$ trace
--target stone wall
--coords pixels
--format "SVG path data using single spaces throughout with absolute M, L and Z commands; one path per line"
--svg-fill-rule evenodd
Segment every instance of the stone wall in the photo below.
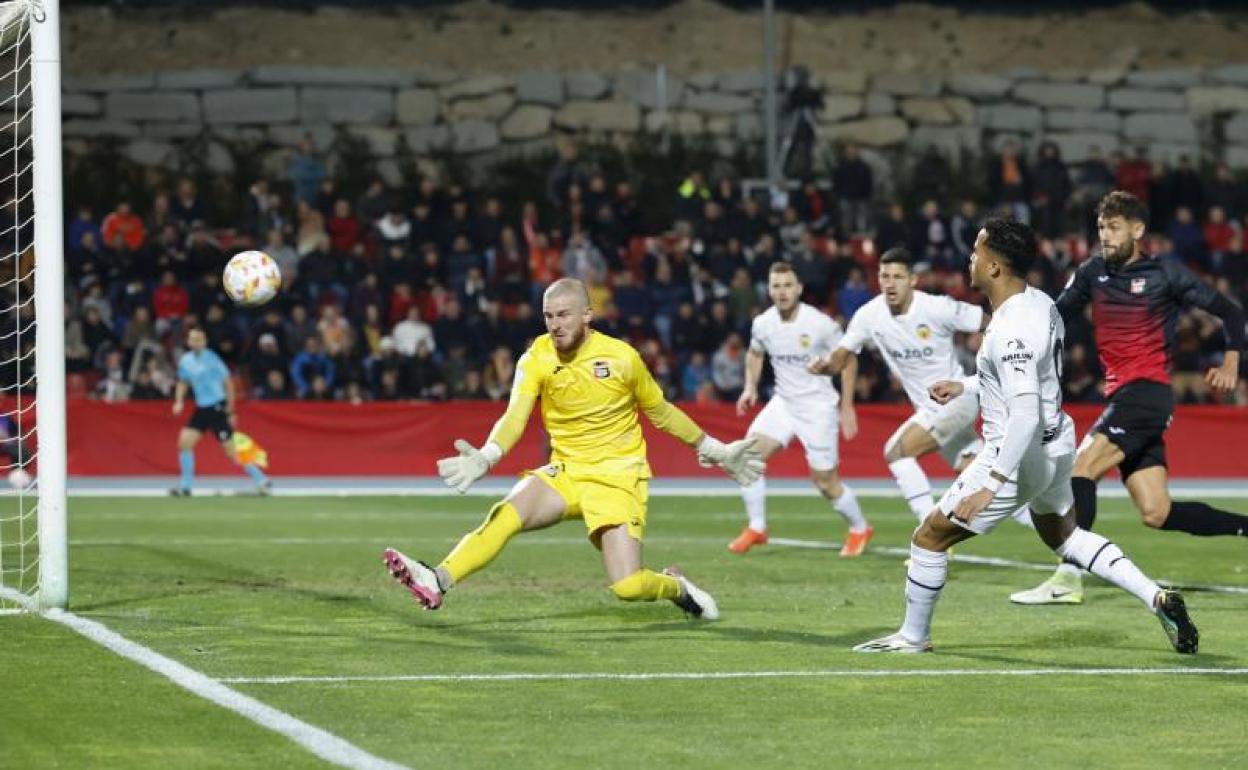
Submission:
M 463 76 L 441 69 L 350 69 L 274 66 L 246 70 L 194 69 L 136 75 L 64 78 L 63 112 L 67 153 L 82 153 L 101 138 L 120 142 L 124 156 L 141 165 L 176 170 L 186 162 L 185 143 L 193 140 L 202 160 L 215 172 L 231 173 L 237 152 L 260 153 L 266 171 L 279 175 L 305 132 L 332 159 L 341 136 L 349 135 L 364 144 L 382 174 L 397 182 L 399 157 L 426 158 L 450 152 L 485 162 L 552 146 L 556 133 L 566 132 L 608 140 L 667 131 L 690 137 L 706 137 L 727 154 L 740 143 L 761 141 L 763 75 L 756 71 L 659 78 L 654 71 L 590 72 Z M 1130 72 L 1123 68 L 1081 73 L 1046 72 L 1022 67 L 999 73 L 913 74 L 815 73 L 826 94 L 819 130 L 824 140 L 852 140 L 894 157 L 936 145 L 956 162 L 996 149 L 1007 136 L 1019 139 L 1030 149 L 1043 139 L 1056 141 L 1068 161 L 1082 160 L 1094 145 L 1104 151 L 1145 145 L 1155 160 L 1171 161 L 1183 153 L 1201 161 L 1226 160 L 1238 169 L 1248 167 L 1248 65 Z

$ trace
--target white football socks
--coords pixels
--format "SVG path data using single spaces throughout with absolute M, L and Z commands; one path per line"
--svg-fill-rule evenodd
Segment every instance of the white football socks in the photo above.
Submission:
M 842 484 L 842 495 L 833 501 L 833 508 L 849 523 L 849 530 L 853 532 L 862 532 L 868 528 L 868 524 L 862 513 L 860 505 L 854 493 L 848 485 Z
M 765 477 L 761 477 L 752 484 L 742 487 L 741 491 L 749 521 L 749 527 L 758 532 L 763 532 L 767 531 L 766 508 L 766 482 Z
M 1151 610 L 1154 599 L 1160 589 L 1157 584 L 1141 572 L 1117 546 L 1099 534 L 1076 528 L 1069 538 L 1055 550 L 1057 554 L 1078 564 L 1085 569 L 1134 595 Z
M 935 505 L 929 480 L 916 459 L 907 457 L 891 462 L 888 466 L 912 512 L 921 523 Z
M 905 618 L 899 633 L 909 641 L 918 643 L 930 640 L 931 619 L 947 577 L 948 554 L 944 552 L 930 551 L 912 543 L 910 549 L 911 556 L 908 568 L 905 588 L 906 604 Z

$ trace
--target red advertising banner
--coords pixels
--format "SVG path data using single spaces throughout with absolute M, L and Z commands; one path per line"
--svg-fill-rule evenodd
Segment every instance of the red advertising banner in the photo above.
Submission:
M 254 437 L 269 453 L 271 472 L 277 476 L 433 476 L 437 458 L 450 455 L 454 438 L 464 438 L 475 444 L 483 441 L 505 404 L 484 402 L 362 404 L 252 401 L 239 405 L 239 429 Z M 176 438 L 190 411 L 173 417 L 169 402 L 133 402 L 116 404 L 74 399 L 68 405 L 69 473 L 75 476 L 176 475 Z M 1228 478 L 1248 476 L 1248 456 L 1238 449 L 1248 433 L 1248 409 L 1225 407 L 1180 407 L 1166 436 L 1171 473 L 1182 478 Z M 882 455 L 883 443 L 912 412 L 903 405 L 868 404 L 858 407 L 859 435 L 853 441 L 841 441 L 841 469 L 846 477 L 888 478 Z M 694 453 L 671 437 L 654 430 L 643 417 L 654 474 L 667 477 L 715 475 L 719 472 L 698 467 Z M 751 417 L 737 417 L 731 404 L 682 404 L 682 408 L 709 433 L 726 441 L 742 436 Z M 498 472 L 509 473 L 544 463 L 545 439 L 536 410 L 523 440 L 501 463 Z M 207 436 L 197 451 L 197 472 L 209 475 L 234 475 L 237 471 Z M 807 472 L 800 447 L 796 443 L 769 462 L 769 476 L 803 477 Z M 1081 437 L 1101 411 L 1098 405 L 1069 405 Z M 937 456 L 923 460 L 928 472 L 940 478 L 954 475 Z

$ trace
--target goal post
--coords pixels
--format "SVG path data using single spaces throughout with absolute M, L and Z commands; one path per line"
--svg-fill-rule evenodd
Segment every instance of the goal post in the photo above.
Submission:
M 61 66 L 59 0 L 27 0 L 30 4 L 32 120 L 34 222 L 36 346 L 36 419 L 38 434 L 37 494 L 37 521 L 39 545 L 38 602 L 41 608 L 65 608 L 68 602 L 67 463 L 65 367 L 64 344 L 64 223 L 62 193 Z
M 64 608 L 68 601 L 67 479 L 64 284 L 59 17 L 58 0 L 12 0 L 0 3 L 0 406 L 0 611 Z

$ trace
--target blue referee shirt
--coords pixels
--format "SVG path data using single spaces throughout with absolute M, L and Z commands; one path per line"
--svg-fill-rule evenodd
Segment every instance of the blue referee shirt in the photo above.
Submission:
M 189 350 L 179 359 L 178 370 L 178 378 L 190 385 L 196 405 L 200 407 L 208 407 L 224 402 L 226 397 L 225 382 L 229 376 L 229 370 L 219 356 L 211 350 L 206 349 L 197 354 Z

